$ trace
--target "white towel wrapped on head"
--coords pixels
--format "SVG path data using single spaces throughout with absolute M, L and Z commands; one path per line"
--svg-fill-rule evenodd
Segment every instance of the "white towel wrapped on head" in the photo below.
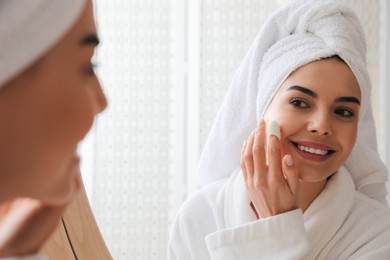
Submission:
M 336 55 L 340 56 L 352 70 L 359 84 L 362 95 L 361 108 L 357 142 L 345 164 L 353 179 L 358 190 L 370 197 L 384 202 L 386 194 L 385 182 L 387 178 L 387 171 L 377 152 L 375 127 L 370 100 L 371 90 L 371 84 L 367 69 L 366 58 L 366 44 L 363 31 L 358 19 L 352 10 L 346 6 L 335 1 L 305 0 L 294 1 L 277 11 L 265 22 L 237 71 L 234 77 L 211 130 L 198 166 L 199 181 L 202 186 L 219 179 L 227 177 L 239 166 L 241 148 L 244 141 L 248 138 L 267 108 L 273 97 L 286 78 L 295 70 L 304 65 L 316 60 Z
M 0 0 L 0 87 L 4 86 L 7 82 L 34 63 L 61 39 L 76 21 L 81 13 L 86 2 L 85 0 L 19 0 Z

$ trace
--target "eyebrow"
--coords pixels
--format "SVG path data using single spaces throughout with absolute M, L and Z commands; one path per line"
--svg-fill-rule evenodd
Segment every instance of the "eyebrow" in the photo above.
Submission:
M 297 85 L 295 85 L 288 88 L 287 91 L 294 90 L 296 90 L 308 95 L 314 98 L 318 98 L 318 95 L 314 92 L 311 90 L 304 87 Z M 360 101 L 355 97 L 351 96 L 343 96 L 335 99 L 335 102 L 348 102 L 355 103 L 359 105 L 360 105 Z
M 288 91 L 292 90 L 296 90 L 313 97 L 313 98 L 317 98 L 319 96 L 316 93 L 309 89 L 303 87 L 301 86 L 295 85 L 290 87 L 286 90 Z
M 84 46 L 91 46 L 89 45 L 96 47 L 100 42 L 99 38 L 98 37 L 96 34 L 89 34 L 85 36 L 81 41 L 81 45 Z
M 360 105 L 360 101 L 357 98 L 353 97 L 340 97 L 338 98 L 334 101 L 339 102 L 350 102 L 355 103 L 359 105 Z

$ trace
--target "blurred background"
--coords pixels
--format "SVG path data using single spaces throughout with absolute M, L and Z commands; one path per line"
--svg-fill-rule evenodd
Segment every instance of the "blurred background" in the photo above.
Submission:
M 94 0 L 97 22 L 101 43 L 96 53 L 97 71 L 109 102 L 109 107 L 99 118 L 81 148 L 83 177 L 96 219 L 114 259 L 165 259 L 170 226 L 180 205 L 190 193 L 196 190 L 196 164 L 221 101 L 228 87 L 233 74 L 265 19 L 276 9 L 289 1 L 257 0 L 105 0 Z M 385 136 L 390 129 L 388 114 L 390 93 L 386 87 L 390 82 L 390 49 L 385 49 L 390 43 L 390 7 L 386 0 L 339 0 L 349 5 L 355 10 L 365 30 L 368 46 L 368 62 L 373 84 L 373 101 L 380 152 L 384 161 L 390 166 L 390 137 Z

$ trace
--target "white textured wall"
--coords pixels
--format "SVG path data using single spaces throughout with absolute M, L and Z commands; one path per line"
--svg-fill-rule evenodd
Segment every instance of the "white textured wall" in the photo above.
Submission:
M 170 92 L 173 86 L 172 79 L 173 68 L 171 47 L 172 41 L 171 6 L 170 0 L 145 0 L 141 1 L 133 0 L 97 0 L 98 25 L 102 40 L 102 44 L 97 54 L 99 63 L 98 72 L 101 76 L 101 80 L 108 97 L 109 107 L 102 117 L 98 120 L 95 130 L 95 137 L 94 147 L 95 151 L 93 189 L 93 208 L 97 219 L 114 259 L 164 259 L 168 234 L 170 180 L 171 174 L 169 170 L 171 162 L 170 153 Z

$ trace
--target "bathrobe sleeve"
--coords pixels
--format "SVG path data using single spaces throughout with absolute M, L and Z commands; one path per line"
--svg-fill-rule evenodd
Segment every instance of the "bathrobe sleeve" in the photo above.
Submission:
M 206 242 L 211 259 L 216 260 L 222 260 L 245 259 L 249 260 L 253 259 L 302 259 L 309 250 L 309 244 L 304 226 L 302 211 L 298 209 L 292 211 L 236 227 L 222 230 L 211 234 L 206 237 Z
M 210 259 L 214 260 L 257 259 L 300 259 L 304 257 L 309 249 L 309 244 L 303 221 L 303 215 L 301 210 L 295 210 L 268 218 L 248 223 L 231 228 L 219 229 L 216 221 L 216 217 L 213 213 L 212 209 L 207 207 L 207 203 L 201 203 L 198 196 L 197 201 L 189 200 L 186 204 L 179 212 L 174 223 L 171 233 L 168 249 L 168 260 L 192 260 L 190 259 L 202 260 Z
M 172 228 L 170 238 L 168 244 L 168 260 L 189 260 L 193 259 L 200 260 L 206 260 L 210 258 L 204 238 L 209 234 L 217 230 L 217 225 L 215 219 L 215 215 L 212 208 L 204 197 L 197 192 L 197 193 L 189 198 L 182 206 L 178 212 Z

